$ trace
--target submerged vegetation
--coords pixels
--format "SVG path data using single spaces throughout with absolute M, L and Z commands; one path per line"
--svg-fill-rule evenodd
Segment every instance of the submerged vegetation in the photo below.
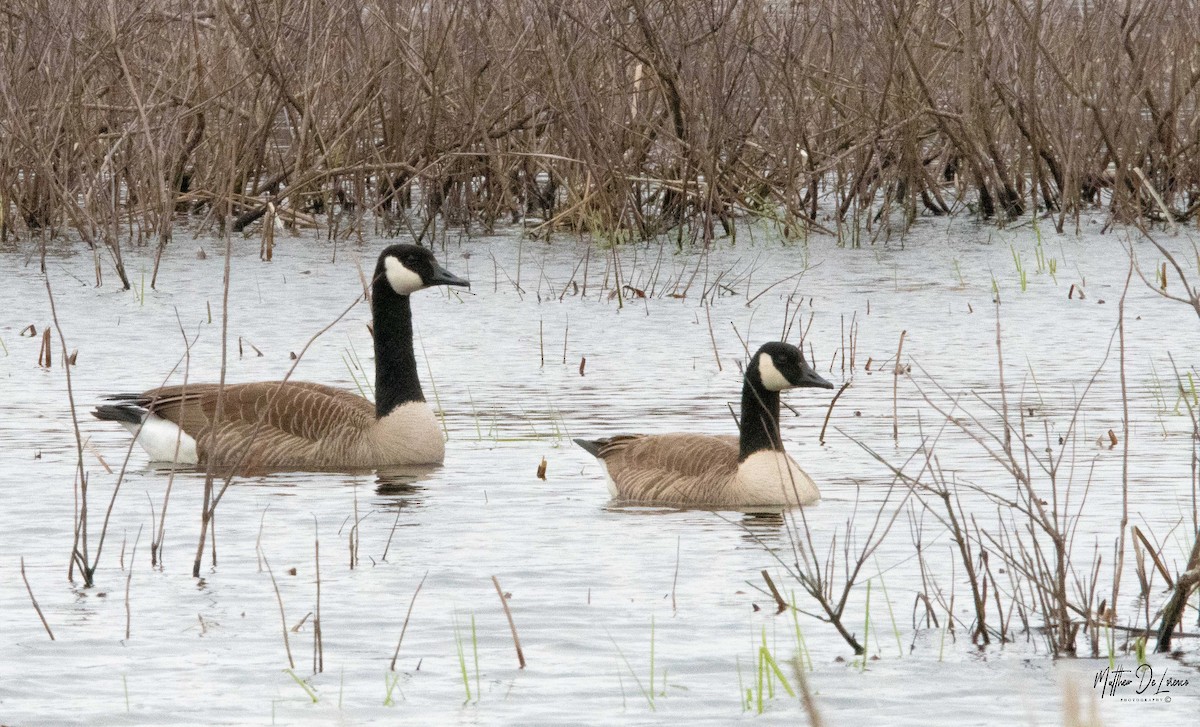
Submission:
M 952 3 L 731 0 L 482 1 L 330 3 L 290 0 L 235 4 L 220 0 L 117 2 L 94 0 L 14 0 L 6 5 L 0 32 L 0 238 L 71 234 L 107 256 L 125 288 L 132 286 L 120 256 L 123 244 L 168 246 L 176 229 L 321 224 L 334 239 L 371 231 L 425 238 L 438 225 L 483 226 L 522 219 L 539 235 L 555 230 L 589 231 L 617 241 L 675 232 L 679 242 L 733 232 L 733 218 L 747 214 L 776 220 L 787 234 L 842 231 L 857 241 L 863 228 L 965 209 L 987 218 L 1045 210 L 1060 232 L 1093 205 L 1104 207 L 1109 221 L 1190 221 L 1200 212 L 1200 33 L 1187 0 L 1146 3 L 980 0 Z

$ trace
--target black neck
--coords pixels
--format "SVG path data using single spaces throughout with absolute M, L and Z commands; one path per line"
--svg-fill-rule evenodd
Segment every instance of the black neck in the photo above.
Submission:
M 779 433 L 779 421 L 780 401 L 779 392 L 769 390 L 762 386 L 757 368 L 747 369 L 743 389 L 740 424 L 739 453 L 739 462 L 757 452 L 770 450 L 783 451 L 782 439 Z
M 378 275 L 372 287 L 372 305 L 376 375 L 375 380 L 376 416 L 381 419 L 403 403 L 425 401 L 419 380 L 413 346 L 411 312 L 409 297 L 397 294 L 383 275 Z

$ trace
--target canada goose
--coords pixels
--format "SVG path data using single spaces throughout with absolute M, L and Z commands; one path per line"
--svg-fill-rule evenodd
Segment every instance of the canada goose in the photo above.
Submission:
M 214 384 L 188 384 L 108 397 L 116 403 L 98 406 L 93 413 L 99 419 L 119 422 L 134 435 L 153 460 L 195 464 L 206 463 L 245 470 L 293 469 L 298 470 L 372 468 L 389 465 L 441 464 L 445 448 L 439 425 L 421 390 L 413 348 L 410 294 L 434 285 L 469 286 L 469 282 L 442 268 L 430 251 L 417 245 L 397 244 L 382 250 L 371 285 L 375 360 L 375 404 L 349 391 L 315 383 L 299 382 L 262 382 L 224 386 L 222 419 L 215 421 L 219 386 Z
M 744 375 L 739 437 L 694 434 L 624 435 L 593 441 L 578 439 L 574 442 L 599 459 L 606 471 L 612 496 L 622 500 L 694 506 L 725 507 L 810 504 L 819 499 L 819 492 L 811 478 L 785 453 L 779 431 L 779 391 L 795 387 L 834 388 L 807 364 L 800 349 L 787 343 L 773 342 L 763 345 L 754 355 Z

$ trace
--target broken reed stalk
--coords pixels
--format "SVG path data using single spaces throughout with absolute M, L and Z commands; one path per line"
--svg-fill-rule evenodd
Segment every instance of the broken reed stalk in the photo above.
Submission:
M 417 597 L 428 575 L 428 571 L 426 571 L 414 592 L 407 610 L 395 651 L 389 667 L 389 671 L 395 671 L 396 663 L 412 612 Z
M 228 341 L 229 299 L 232 247 L 232 219 L 226 219 L 222 298 L 221 333 L 221 361 L 214 415 L 214 422 L 222 422 L 225 402 L 225 383 L 228 367 Z M 206 464 L 202 500 L 200 531 L 193 566 L 192 574 L 194 578 L 199 578 L 206 540 L 213 517 L 214 499 L 215 464 L 210 457 Z M 289 645 L 288 650 L 289 663 L 294 668 Z M 279 602 L 282 615 L 282 601 Z M 286 645 L 286 622 L 285 625 L 284 623 Z
M 52 368 L 51 341 L 51 332 L 48 327 L 43 330 L 42 342 L 39 351 L 38 366 L 48 369 Z
M 845 381 L 832 399 L 828 407 L 819 436 L 819 443 L 823 445 L 825 442 L 825 434 L 830 418 L 834 406 L 843 393 L 850 387 L 852 381 Z
M 313 673 L 322 673 L 324 664 L 323 657 L 323 638 L 321 612 L 321 582 L 319 552 L 319 535 L 317 519 L 314 514 L 314 555 L 316 586 L 316 604 L 313 629 Z
M 25 567 L 24 557 L 20 556 L 20 572 L 33 606 L 43 626 L 51 640 L 56 640 L 51 628 L 46 619 L 34 595 L 26 574 Z
M 392 541 L 398 525 L 398 522 L 402 509 L 398 507 L 394 521 L 392 526 L 380 560 L 386 562 L 387 555 L 390 549 L 390 545 Z
M 165 539 L 165 521 L 177 468 L 172 466 L 169 470 L 160 513 L 157 531 L 152 530 L 151 543 L 151 566 L 163 564 L 163 547 Z M 190 373 L 190 349 L 199 338 L 200 332 L 189 342 L 177 308 L 175 313 L 180 332 L 185 346 L 183 361 L 184 365 L 181 396 L 187 395 Z M 128 444 L 118 481 L 118 487 L 123 478 L 137 438 L 136 435 Z M 183 428 L 177 428 L 176 439 L 173 450 L 173 461 L 178 460 L 178 454 L 182 445 Z M 178 366 L 177 364 L 168 375 L 168 380 Z
M 711 319 L 711 312 L 710 314 L 711 303 L 704 306 L 706 317 L 715 359 L 718 367 L 718 371 L 724 371 L 719 357 L 719 354 Z
M 782 596 L 772 579 L 767 569 L 762 569 L 761 574 L 768 587 L 769 590 L 776 603 L 777 609 L 776 614 L 782 613 L 788 609 L 788 603 Z
M 893 440 L 898 443 L 898 381 L 903 369 L 901 358 L 902 351 L 906 330 L 902 330 L 900 335 L 893 373 Z
M 130 599 L 131 583 L 136 556 L 136 552 L 142 530 L 140 525 L 130 557 L 130 568 L 128 569 L 125 587 L 125 609 L 126 617 L 125 640 L 128 641 L 131 637 L 131 604 Z
M 78 563 L 86 587 L 93 586 L 94 566 L 88 563 L 88 483 L 83 461 L 83 440 L 79 425 L 74 398 L 70 365 L 64 365 L 67 392 L 76 447 L 76 519 L 71 559 L 68 569 L 68 579 L 73 577 L 74 568 Z M 50 281 L 50 274 L 43 275 L 54 326 L 57 331 L 65 362 L 67 355 L 66 341 L 57 314 L 55 301 Z M 107 529 L 107 515 L 101 537 Z
M 358 515 L 357 484 L 353 489 L 353 509 L 352 514 L 353 524 L 348 533 L 349 569 L 353 570 L 357 567 L 358 559 L 359 529 L 360 519 Z
M 673 575 L 671 597 L 672 609 L 673 613 L 677 611 L 676 593 L 680 562 L 681 546 L 681 536 L 677 536 L 677 546 L 675 567 Z
M 290 668 L 294 670 L 295 664 L 290 647 L 288 632 L 288 628 L 282 596 L 268 559 L 265 554 L 260 550 L 259 552 L 265 565 L 271 581 L 277 600 L 281 621 L 283 640 Z
M 493 575 L 491 579 L 502 604 L 504 612 L 508 621 L 512 635 L 520 669 L 525 669 L 526 662 L 508 602 L 497 578 Z
M 1157 635 L 1156 650 L 1160 652 L 1170 651 L 1173 634 L 1181 620 L 1192 592 L 1200 583 L 1200 532 L 1198 532 L 1185 571 L 1181 573 L 1176 581 L 1172 596 L 1163 610 L 1162 618 Z
M 1134 271 L 1134 262 L 1131 256 L 1124 288 L 1118 303 L 1118 331 L 1119 375 L 1121 391 L 1122 415 L 1122 505 L 1119 538 L 1113 578 L 1112 598 L 1108 611 L 1110 623 L 1115 622 L 1118 610 L 1120 585 L 1125 556 L 1129 508 L 1129 470 L 1130 428 L 1129 401 L 1126 371 L 1125 322 L 1125 303 Z

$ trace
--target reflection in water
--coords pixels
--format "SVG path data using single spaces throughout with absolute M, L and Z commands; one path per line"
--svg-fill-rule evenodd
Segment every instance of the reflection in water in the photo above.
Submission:
M 739 524 L 744 528 L 752 533 L 759 534 L 776 534 L 784 525 L 784 518 L 782 510 L 771 512 L 749 512 L 745 513 Z
M 385 499 L 378 504 L 382 507 L 403 509 L 423 505 L 421 497 L 426 488 L 422 484 L 434 472 L 441 469 L 441 465 L 410 465 L 373 469 L 351 470 L 335 470 L 315 472 L 300 472 L 285 469 L 279 470 L 232 471 L 228 470 L 214 472 L 215 484 L 219 490 L 227 478 L 233 479 L 231 486 L 248 485 L 284 490 L 313 484 L 326 485 L 328 475 L 340 475 L 334 482 L 344 485 L 355 486 L 362 484 L 362 478 L 374 477 L 376 494 Z M 143 471 L 164 475 L 173 474 L 197 479 L 197 486 L 202 486 L 206 474 L 205 468 L 192 465 L 175 465 L 163 462 L 150 462 Z
M 404 508 L 422 505 L 422 501 L 417 497 L 427 489 L 420 483 L 427 479 L 431 473 L 440 468 L 440 465 L 412 465 L 410 466 L 398 466 L 379 469 L 376 474 L 376 494 L 383 497 L 392 498 L 380 504 L 386 507 Z
M 748 510 L 714 511 L 701 508 L 691 508 L 675 506 L 651 505 L 613 499 L 604 508 L 605 512 L 644 516 L 693 515 L 698 520 L 708 523 L 714 515 L 722 521 L 744 530 L 746 539 L 757 542 L 765 536 L 775 537 L 785 527 L 784 508 L 756 508 L 752 511 Z

